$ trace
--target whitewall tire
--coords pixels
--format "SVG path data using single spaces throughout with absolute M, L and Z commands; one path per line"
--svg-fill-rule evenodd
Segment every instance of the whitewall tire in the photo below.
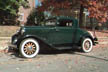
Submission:
M 89 38 L 85 38 L 82 43 L 81 47 L 83 52 L 87 53 L 91 51 L 92 51 L 93 47 L 93 43 L 91 39 Z
M 26 58 L 32 58 L 36 56 L 39 52 L 39 47 L 40 49 L 39 44 L 37 41 L 37 40 L 30 38 L 27 39 L 23 40 L 20 45 L 20 48 L 19 49 L 22 56 Z

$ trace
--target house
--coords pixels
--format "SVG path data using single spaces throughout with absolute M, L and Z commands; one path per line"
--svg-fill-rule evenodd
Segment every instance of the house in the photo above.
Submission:
M 29 8 L 23 8 L 22 5 L 19 9 L 19 13 L 18 11 L 19 16 L 18 20 L 20 21 L 21 25 L 25 25 L 23 24 L 27 22 L 27 18 L 32 10 L 34 9 L 32 8 L 35 8 L 40 5 L 41 5 L 41 1 L 43 0 L 28 0 Z

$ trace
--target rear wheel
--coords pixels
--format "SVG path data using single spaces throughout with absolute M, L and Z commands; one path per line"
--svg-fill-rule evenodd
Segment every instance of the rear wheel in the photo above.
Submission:
M 39 50 L 39 46 L 38 42 L 34 39 L 30 38 L 23 40 L 20 45 L 20 48 L 19 49 L 22 56 L 26 58 L 32 58 L 36 56 L 38 54 Z
M 89 38 L 85 38 L 82 43 L 81 47 L 83 52 L 88 53 L 86 52 L 90 52 L 93 48 L 93 43 L 91 39 Z

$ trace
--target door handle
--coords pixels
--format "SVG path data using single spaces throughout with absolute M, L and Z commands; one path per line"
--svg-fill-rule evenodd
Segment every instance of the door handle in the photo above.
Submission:
M 59 30 L 59 29 L 55 29 L 57 33 Z
M 56 28 L 54 28 L 57 33 L 59 31 L 59 29 L 55 27 Z

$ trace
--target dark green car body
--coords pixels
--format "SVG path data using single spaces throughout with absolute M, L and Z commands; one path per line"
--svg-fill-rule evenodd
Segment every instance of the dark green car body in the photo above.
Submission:
M 91 39 L 94 45 L 95 45 L 95 42 L 96 38 L 95 38 L 88 32 L 79 28 L 78 21 L 75 19 L 71 17 L 52 17 L 54 18 L 50 18 L 46 20 L 44 24 L 42 24 L 39 26 L 24 26 L 20 28 L 19 32 L 18 32 L 14 35 L 12 37 L 12 44 L 17 46 L 18 47 L 22 40 L 23 41 L 25 39 L 30 38 L 37 39 L 35 40 L 42 42 L 40 43 L 44 43 L 52 47 L 58 49 L 60 49 L 73 48 L 71 47 L 75 45 L 80 46 L 81 44 L 83 39 L 87 37 Z

